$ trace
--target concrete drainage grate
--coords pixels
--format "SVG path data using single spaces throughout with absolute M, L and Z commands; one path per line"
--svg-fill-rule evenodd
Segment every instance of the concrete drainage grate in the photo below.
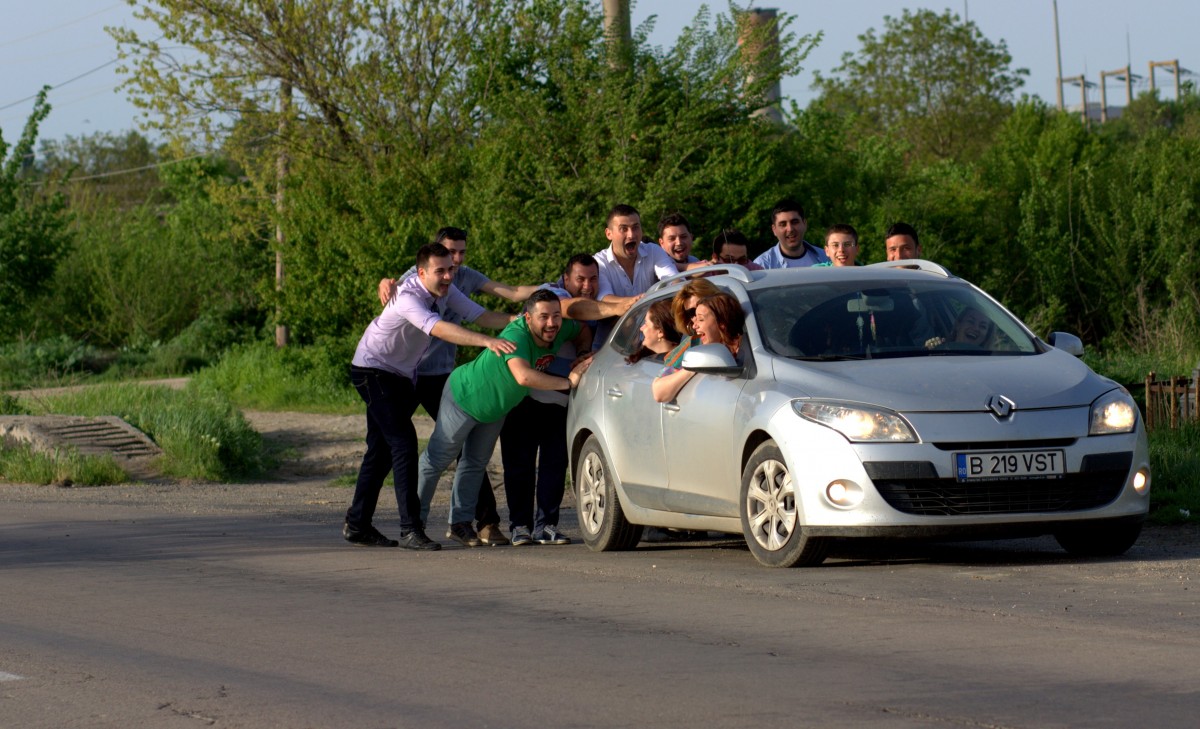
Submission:
M 161 449 L 144 433 L 115 416 L 92 417 L 49 415 L 45 416 L 0 416 L 0 440 L 10 439 L 31 444 L 34 449 L 46 452 L 70 446 L 83 455 L 111 455 L 134 479 L 152 474 L 151 460 L 162 454 Z

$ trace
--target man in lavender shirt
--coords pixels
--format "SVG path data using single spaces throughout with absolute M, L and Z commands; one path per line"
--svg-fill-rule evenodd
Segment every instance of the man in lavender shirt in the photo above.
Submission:
M 478 333 L 444 320 L 438 310 L 453 310 L 466 321 L 500 330 L 514 318 L 508 314 L 484 310 L 452 285 L 454 267 L 450 252 L 441 244 L 428 244 L 418 251 L 416 261 L 417 275 L 404 281 L 379 317 L 371 322 L 359 342 L 350 369 L 351 381 L 367 406 L 367 445 L 342 534 L 347 541 L 358 546 L 402 547 L 418 550 L 438 550 L 441 546 L 427 537 L 420 516 L 420 502 L 417 490 L 417 437 L 411 418 L 417 406 L 415 384 L 417 367 L 435 337 L 457 344 L 485 347 L 500 356 L 516 350 L 512 342 Z M 384 536 L 371 524 L 387 471 L 393 474 L 401 531 L 399 543 Z

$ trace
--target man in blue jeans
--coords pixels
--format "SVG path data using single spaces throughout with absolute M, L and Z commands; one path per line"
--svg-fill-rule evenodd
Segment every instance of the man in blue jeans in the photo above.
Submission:
M 454 270 L 452 284 L 468 297 L 480 292 L 517 302 L 523 302 L 539 287 L 535 285 L 516 286 L 496 281 L 465 264 L 467 249 L 467 230 L 448 226 L 438 230 L 434 242 L 442 244 L 450 253 Z M 433 419 L 437 419 L 444 386 L 455 366 L 456 346 L 447 340 L 434 339 L 418 366 L 416 382 L 416 393 L 419 404 Z M 485 471 L 483 475 L 475 517 L 478 537 L 484 545 L 494 546 L 509 544 L 500 527 L 500 517 L 492 485 Z M 398 283 L 416 275 L 416 268 L 412 267 L 397 279 L 382 279 L 379 285 L 380 304 L 386 306 L 396 292 Z M 443 306 L 439 313 L 446 322 L 459 323 L 462 317 Z
M 549 290 L 538 290 L 526 302 L 525 313 L 500 332 L 500 338 L 514 344 L 513 349 L 498 358 L 484 352 L 474 360 L 455 369 L 446 385 L 434 431 L 420 460 L 418 486 L 423 516 L 427 514 L 440 476 L 455 458 L 460 457 L 453 484 L 448 537 L 468 547 L 480 546 L 481 542 L 472 526 L 482 473 L 494 449 L 506 416 L 532 389 L 565 390 L 575 387 L 591 360 L 582 358 L 566 377 L 551 375 L 544 371 L 555 358 L 555 354 L 566 341 L 573 341 L 579 351 L 588 352 L 591 343 L 590 330 L 574 320 L 564 321 L 559 297 Z
M 371 322 L 359 342 L 350 369 L 352 383 L 367 406 L 367 449 L 361 465 L 351 505 L 347 512 L 342 536 L 356 546 L 402 547 L 417 550 L 436 550 L 441 548 L 425 534 L 417 488 L 417 437 L 411 418 L 417 406 L 415 384 L 417 367 L 434 337 L 458 344 L 485 347 L 490 357 L 503 356 L 517 350 L 513 342 L 474 332 L 442 319 L 439 308 L 454 310 L 466 320 L 490 328 L 502 328 L 514 318 L 510 315 L 485 310 L 452 286 L 453 264 L 449 251 L 441 244 L 428 244 L 418 251 L 416 261 L 417 275 L 405 281 L 379 317 Z M 393 473 L 401 530 L 399 541 L 388 539 L 371 524 L 382 485 L 389 470 Z

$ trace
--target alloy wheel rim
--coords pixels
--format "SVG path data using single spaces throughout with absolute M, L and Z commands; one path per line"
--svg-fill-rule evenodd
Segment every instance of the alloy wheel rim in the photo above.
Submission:
M 577 509 L 578 507 L 580 527 L 589 533 L 594 534 L 598 532 L 603 520 L 605 508 L 605 488 L 606 476 L 603 463 L 596 453 L 589 453 L 584 459 L 579 489 Z
M 758 466 L 751 477 L 746 498 L 746 510 L 751 534 L 759 546 L 770 551 L 777 551 L 786 545 L 796 528 L 797 520 L 796 501 L 793 481 L 787 467 L 777 460 L 768 460 Z

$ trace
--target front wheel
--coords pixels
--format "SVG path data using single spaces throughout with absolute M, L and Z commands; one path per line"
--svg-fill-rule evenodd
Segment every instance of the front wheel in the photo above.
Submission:
M 773 441 L 766 441 L 755 450 L 743 472 L 740 494 L 740 514 L 743 533 L 751 552 L 761 564 L 772 567 L 817 566 L 823 562 L 828 553 L 829 539 L 807 536 L 800 522 L 796 486 L 781 452 Z
M 1095 523 L 1084 523 L 1063 527 L 1054 532 L 1054 536 L 1059 545 L 1071 555 L 1086 557 L 1112 557 L 1122 555 L 1133 546 L 1140 534 L 1143 523 L 1139 522 Z
M 624 516 L 617 494 L 613 477 L 598 439 L 593 435 L 588 438 L 579 456 L 577 472 L 574 480 L 580 528 L 585 544 L 594 551 L 619 551 L 633 549 L 641 538 L 642 527 L 630 524 Z

